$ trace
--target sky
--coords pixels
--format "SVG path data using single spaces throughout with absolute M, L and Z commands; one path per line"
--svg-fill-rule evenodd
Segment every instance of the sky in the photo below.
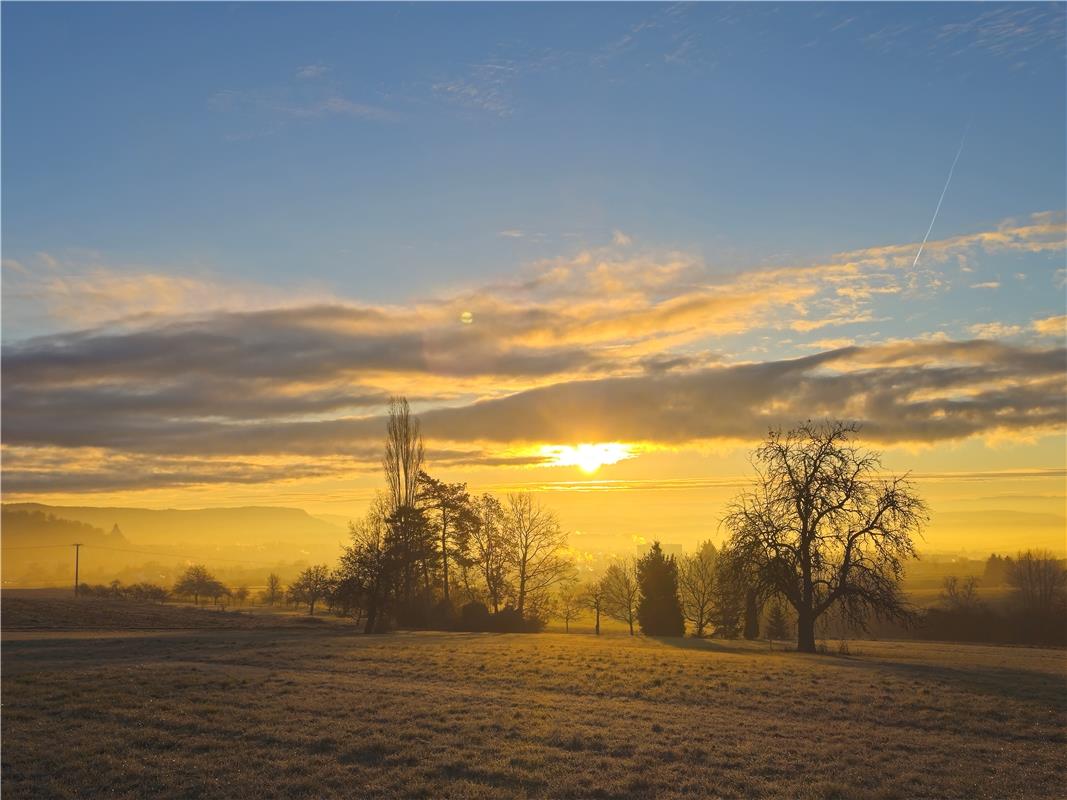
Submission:
M 933 511 L 923 548 L 976 553 L 1036 545 L 1064 551 L 1067 460 L 1065 20 L 1065 4 L 256 4 L 6 4 L 2 8 L 3 487 L 5 500 L 144 506 L 292 505 L 339 517 L 358 515 L 377 487 L 384 409 L 390 394 L 405 394 L 422 420 L 431 472 L 481 491 L 537 490 L 590 549 L 720 539 L 723 507 L 751 476 L 747 454 L 769 428 L 834 416 L 861 422 L 863 443 L 883 452 L 887 471 L 911 472 Z

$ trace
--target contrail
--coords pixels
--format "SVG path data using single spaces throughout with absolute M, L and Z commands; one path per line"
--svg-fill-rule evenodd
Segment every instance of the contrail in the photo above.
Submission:
M 952 178 L 955 167 L 961 155 L 970 125 L 969 121 L 963 133 L 959 147 L 951 166 L 944 186 L 937 204 L 931 221 L 913 262 L 913 268 L 916 266 L 935 223 Z

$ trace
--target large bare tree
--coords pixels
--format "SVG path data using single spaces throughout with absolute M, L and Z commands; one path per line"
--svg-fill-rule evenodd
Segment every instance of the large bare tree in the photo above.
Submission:
M 829 420 L 820 424 L 809 422 L 787 432 L 771 431 L 766 441 L 754 451 L 755 486 L 734 499 L 723 521 L 732 535 L 722 555 L 743 571 L 761 594 L 783 596 L 797 612 L 798 651 L 815 652 L 815 621 L 836 603 L 850 620 L 861 623 L 868 614 L 902 618 L 909 614 L 900 587 L 906 560 L 916 556 L 913 539 L 927 519 L 926 508 L 907 477 L 884 476 L 879 454 L 860 449 L 853 442 L 858 425 Z
M 568 576 L 574 567 L 566 556 L 567 536 L 553 513 L 539 504 L 528 492 L 508 495 L 504 510 L 504 533 L 509 561 L 513 571 L 516 585 L 516 610 L 523 616 L 532 611 L 536 613 L 547 598 L 548 590 Z

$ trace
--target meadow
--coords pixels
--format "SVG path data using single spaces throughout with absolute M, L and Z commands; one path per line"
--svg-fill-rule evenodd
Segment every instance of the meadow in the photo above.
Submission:
M 804 655 L 759 643 L 555 633 L 512 635 L 414 632 L 367 636 L 335 618 L 311 625 L 198 611 L 205 627 L 162 629 L 62 630 L 26 623 L 25 602 L 4 605 L 2 786 L 6 797 L 576 797 L 795 797 L 800 798 L 1063 797 L 1067 666 L 1063 651 L 913 642 L 850 642 L 850 655 Z

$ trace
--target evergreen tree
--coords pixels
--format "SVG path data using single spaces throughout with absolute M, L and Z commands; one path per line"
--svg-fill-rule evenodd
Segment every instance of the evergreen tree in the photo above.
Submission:
M 782 603 L 776 599 L 771 606 L 768 617 L 766 631 L 767 638 L 771 640 L 781 640 L 789 638 L 790 634 L 790 628 L 789 621 L 785 613 Z
M 640 597 L 637 613 L 638 621 L 642 630 L 646 635 L 661 636 L 684 636 L 685 626 L 678 591 L 678 567 L 674 556 L 664 556 L 659 542 L 655 542 L 650 550 L 638 563 L 637 568 Z

